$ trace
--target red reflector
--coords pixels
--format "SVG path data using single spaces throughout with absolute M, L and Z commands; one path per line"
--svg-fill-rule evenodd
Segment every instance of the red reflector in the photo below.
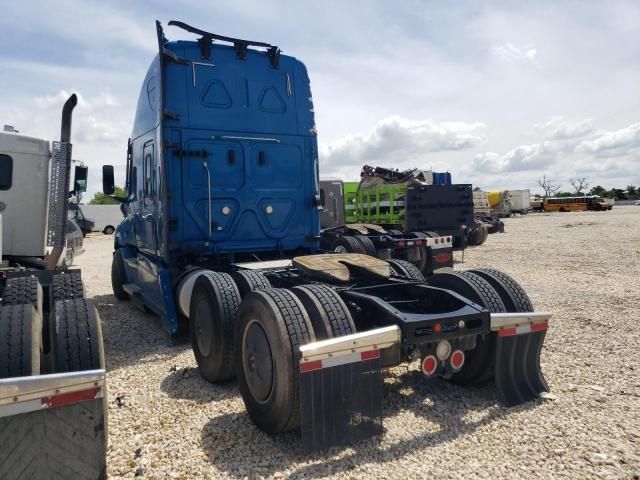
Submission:
M 77 403 L 88 400 L 94 400 L 100 391 L 100 387 L 90 389 L 52 396 L 42 398 L 41 401 L 42 405 L 48 408 L 54 408 Z
M 453 368 L 457 370 L 461 368 L 462 367 L 464 363 L 465 357 L 464 353 L 460 350 L 455 350 L 451 356 L 450 361 Z
M 415 245 L 423 245 L 425 243 L 424 240 L 415 240 Z
M 361 359 L 362 361 L 380 358 L 380 351 L 378 350 L 373 350 L 371 351 L 361 352 Z
M 548 327 L 548 323 L 546 322 L 542 322 L 540 323 L 536 323 L 531 325 L 531 332 L 535 332 L 547 329 Z
M 517 333 L 517 331 L 515 327 L 514 328 L 510 328 L 502 329 L 498 331 L 498 336 L 502 336 L 501 337 L 505 336 L 509 336 L 516 335 Z
M 403 240 L 399 241 L 396 241 L 397 246 L 401 247 L 405 246 L 406 242 Z
M 437 333 L 441 332 L 442 329 L 441 324 L 437 323 L 434 326 L 434 331 Z
M 300 364 L 300 368 L 299 369 L 300 373 L 305 373 L 317 370 L 322 369 L 322 362 L 321 360 L 317 360 L 315 361 L 305 362 Z
M 448 253 L 442 252 L 444 253 L 439 253 L 434 256 L 434 259 L 436 263 L 447 263 L 451 260 L 452 256 L 450 253 Z
M 436 356 L 430 355 L 426 357 L 425 357 L 422 362 L 422 371 L 425 375 L 430 376 L 436 371 L 437 367 L 437 361 L 435 357 Z

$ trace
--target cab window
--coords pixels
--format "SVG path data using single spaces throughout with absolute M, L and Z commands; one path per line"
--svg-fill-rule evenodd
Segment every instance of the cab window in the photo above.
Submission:
M 0 154 L 0 190 L 9 190 L 12 185 L 12 178 L 13 162 L 12 157 L 4 154 Z

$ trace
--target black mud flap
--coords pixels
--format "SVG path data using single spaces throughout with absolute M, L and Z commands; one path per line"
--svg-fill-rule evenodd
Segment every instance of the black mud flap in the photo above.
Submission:
M 353 444 L 366 438 L 382 434 L 382 378 L 380 370 L 380 356 L 335 366 L 321 367 L 308 371 L 301 369 L 300 380 L 300 405 L 302 442 L 304 449 L 310 452 L 341 445 Z
M 518 405 L 538 398 L 543 391 L 548 392 L 549 388 L 543 376 L 540 366 L 540 354 L 547 330 L 541 330 L 535 332 L 504 336 L 496 335 L 495 380 L 499 400 L 507 407 Z

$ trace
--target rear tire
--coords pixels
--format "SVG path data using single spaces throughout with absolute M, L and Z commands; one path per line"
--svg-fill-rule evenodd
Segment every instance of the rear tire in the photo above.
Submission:
M 236 284 L 241 297 L 244 298 L 249 293 L 255 290 L 271 288 L 271 284 L 265 275 L 261 272 L 250 270 L 240 270 L 235 272 L 231 275 Z
M 31 303 L 19 305 L 1 305 L 0 310 L 0 378 L 7 378 L 36 375 L 40 374 L 40 358 L 42 321 L 40 315 Z
M 2 305 L 8 305 L 33 304 L 38 313 L 42 314 L 43 296 L 43 292 L 42 287 L 36 277 L 32 276 L 28 277 L 17 277 L 9 278 L 6 283 L 2 298 Z
M 229 380 L 234 377 L 233 351 L 234 347 L 233 335 L 234 331 L 234 325 L 241 300 L 237 287 L 230 275 L 218 272 L 206 272 L 199 276 L 194 285 L 190 302 L 189 323 L 191 342 L 195 358 L 202 376 L 209 382 L 219 382 Z
M 124 285 L 128 282 L 127 275 L 124 263 L 124 259 L 122 255 L 122 251 L 119 249 L 114 252 L 112 261 L 111 276 L 112 289 L 116 298 L 119 300 L 129 300 L 129 295 L 124 289 Z
M 84 370 L 105 369 L 105 364 L 102 335 L 100 320 L 95 305 L 91 300 L 81 298 L 75 299 L 59 300 L 55 302 L 54 337 L 53 341 L 55 356 L 54 373 L 74 372 Z
M 412 263 L 405 260 L 396 259 L 392 259 L 387 261 L 390 265 L 392 272 L 393 273 L 398 276 L 403 277 L 409 280 L 419 282 L 424 282 L 425 278 L 420 270 L 414 265 Z
M 377 257 L 377 251 L 371 239 L 364 235 L 357 235 L 356 238 L 361 244 L 366 254 L 373 257 Z
M 362 243 L 354 236 L 349 235 L 345 235 L 339 237 L 335 239 L 332 245 L 332 249 L 337 253 L 357 253 L 366 254 L 366 251 Z
M 115 232 L 115 228 L 112 226 L 107 226 L 103 231 L 104 234 L 110 235 L 114 233 Z
M 474 269 L 469 272 L 480 276 L 490 283 L 500 296 L 506 308 L 506 312 L 533 312 L 534 308 L 532 303 L 522 286 L 510 276 L 500 271 L 493 269 Z
M 356 332 L 356 328 L 349 310 L 346 305 L 335 290 L 325 285 L 311 284 L 292 288 L 290 292 L 294 293 L 303 305 L 309 316 L 317 340 L 322 340 L 351 334 Z
M 80 273 L 76 271 L 77 272 L 67 272 L 54 275 L 52 281 L 53 297 L 54 301 L 70 299 L 85 298 L 85 290 Z
M 255 290 L 243 300 L 238 316 L 235 351 L 237 368 L 238 386 L 249 415 L 258 428 L 270 434 L 275 434 L 300 427 L 299 402 L 299 364 L 301 357 L 299 346 L 316 340 L 309 317 L 302 304 L 292 292 L 284 289 Z

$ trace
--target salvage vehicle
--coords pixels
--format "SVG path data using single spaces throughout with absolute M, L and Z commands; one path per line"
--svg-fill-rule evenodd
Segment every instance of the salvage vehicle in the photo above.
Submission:
M 312 449 L 342 444 L 382 432 L 382 368 L 418 358 L 425 378 L 442 377 L 463 385 L 494 379 L 500 401 L 509 406 L 532 400 L 548 389 L 540 369 L 540 353 L 551 314 L 535 313 L 523 288 L 505 274 L 494 270 L 439 273 L 426 278 L 412 263 L 398 259 L 383 260 L 359 253 L 324 253 L 320 247 L 320 196 L 317 136 L 309 78 L 304 64 L 271 44 L 219 35 L 174 20 L 168 23 L 198 37 L 194 40 L 169 42 L 159 21 L 156 25 L 159 53 L 153 60 L 142 85 L 132 134 L 127 147 L 126 196 L 120 200 L 127 215 L 116 231 L 112 268 L 112 284 L 115 297 L 157 314 L 169 333 L 187 324 L 200 374 L 211 383 L 235 378 L 249 416 L 260 429 L 271 434 L 300 428 L 303 444 Z M 114 168 L 103 166 L 103 191 L 114 194 Z
M 2 261 L 0 270 L 0 479 L 27 478 L 106 478 L 106 439 L 105 366 L 100 321 L 95 305 L 85 295 L 80 270 L 68 270 L 64 263 L 71 169 L 71 117 L 78 98 L 73 94 L 63 106 L 60 142 L 52 142 L 11 132 L 0 133 L 0 220 Z M 86 189 L 86 167 L 76 166 L 73 194 Z
M 453 264 L 453 237 L 432 232 L 403 232 L 376 224 L 358 222 L 356 214 L 350 218 L 345 203 L 348 197 L 344 183 L 339 180 L 320 180 L 320 224 L 321 228 L 320 245 L 322 250 L 344 253 L 360 253 L 386 260 L 393 258 L 407 261 L 413 264 L 426 276 L 435 272 L 452 270 Z

